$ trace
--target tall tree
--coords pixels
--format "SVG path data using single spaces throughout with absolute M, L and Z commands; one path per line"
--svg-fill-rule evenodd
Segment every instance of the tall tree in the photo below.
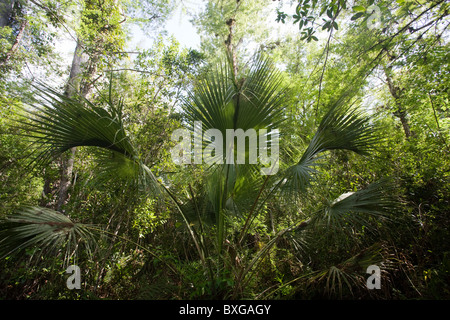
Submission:
M 78 37 L 74 53 L 68 81 L 66 86 L 65 93 L 69 98 L 78 95 L 83 98 L 86 98 L 90 91 L 95 80 L 94 79 L 100 59 L 107 57 L 109 54 L 122 51 L 125 36 L 122 30 L 121 25 L 124 19 L 121 13 L 122 9 L 117 1 L 105 1 L 99 2 L 94 0 L 92 1 L 85 1 L 81 11 L 81 15 L 80 24 L 77 29 Z M 67 156 L 63 156 L 60 161 L 61 173 L 56 210 L 60 211 L 68 198 L 69 189 L 71 184 L 76 148 L 71 148 L 70 152 Z
M 142 14 L 147 22 L 142 25 L 147 27 L 156 25 L 166 17 L 170 10 L 164 7 L 164 3 L 159 3 L 152 0 L 133 3 L 111 0 L 105 1 L 87 0 L 82 3 L 80 18 L 80 23 L 76 28 L 78 37 L 70 74 L 65 93 L 71 98 L 76 91 L 81 98 L 86 98 L 95 82 L 104 75 L 104 70 L 108 70 L 119 58 L 124 57 L 123 49 L 125 41 L 125 31 L 122 24 L 127 21 L 128 14 L 139 22 Z M 61 175 L 56 209 L 60 210 L 67 200 L 72 178 L 72 174 L 76 149 L 74 147 L 68 157 L 61 158 Z M 135 13 L 137 5 L 142 6 L 140 14 Z
M 271 16 L 276 17 L 271 8 L 271 4 L 264 0 L 248 1 L 225 1 L 214 0 L 207 1 L 203 10 L 193 16 L 192 22 L 197 29 L 202 39 L 201 48 L 211 62 L 218 62 L 228 54 L 233 62 L 234 68 L 238 69 L 243 67 L 245 63 L 245 59 L 250 59 L 257 49 L 261 46 L 276 42 L 273 35 L 276 27 L 266 19 Z

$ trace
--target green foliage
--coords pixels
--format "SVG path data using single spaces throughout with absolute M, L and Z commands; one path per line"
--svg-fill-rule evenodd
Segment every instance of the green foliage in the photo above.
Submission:
M 0 63 L 4 61 L 0 83 L 0 251 L 0 298 L 10 299 L 449 299 L 449 256 L 449 156 L 448 3 L 444 1 L 295 1 L 292 6 L 270 6 L 267 1 L 209 1 L 191 17 L 202 37 L 200 51 L 182 47 L 176 40 L 159 33 L 177 3 L 171 1 L 40 1 L 18 2 L 8 25 L 0 29 Z M 183 125 L 192 129 L 193 121 L 202 121 L 204 129 L 280 129 L 280 166 L 277 175 L 261 176 L 261 165 L 176 165 L 171 158 L 171 133 Z M 68 96 L 53 84 L 35 85 L 36 65 L 47 75 L 68 76 L 68 68 L 60 68 L 54 44 L 60 34 L 78 37 L 87 60 L 81 64 L 83 86 L 96 89 L 85 96 Z M 68 201 L 59 212 L 44 207 L 56 204 L 63 162 L 58 159 L 76 146 Z M 139 24 L 154 40 L 150 49 L 125 51 L 133 22 Z M 67 277 L 62 266 L 74 263 L 82 268 L 82 289 L 70 291 L 64 284 Z M 382 269 L 382 290 L 367 290 L 367 266 L 376 265 Z M 277 33 L 269 20 L 284 26 L 294 23 L 293 32 Z M 9 55 L 23 22 L 27 26 L 18 47 Z M 381 24 L 371 29 L 373 13 Z
M 41 177 L 37 176 L 34 171 L 30 172 L 29 168 L 27 168 L 28 160 L 24 158 L 23 150 L 27 149 L 28 145 L 23 139 L 18 136 L 19 130 L 14 127 L 15 122 L 21 117 L 21 104 L 12 99 L 10 100 L 3 96 L 0 101 L 1 105 L 0 114 L 0 192 L 0 200 L 3 204 L 0 209 L 0 218 L 10 210 L 18 209 L 21 205 L 35 202 L 40 196 L 40 191 L 42 188 L 42 181 Z
M 116 1 L 103 1 L 100 7 L 96 1 L 85 0 L 83 10 L 82 8 L 81 20 L 77 30 L 79 38 L 83 40 L 84 50 L 88 55 L 99 57 L 97 56 L 101 56 L 105 58 L 104 64 L 108 64 L 109 55 L 122 51 L 124 44 L 124 31 L 121 25 L 125 20 L 120 7 L 120 2 Z
M 59 65 L 59 55 L 55 49 L 54 43 L 58 36 L 53 27 L 59 27 L 62 21 L 58 17 L 58 13 L 67 8 L 68 4 L 58 4 L 51 2 L 41 5 L 32 2 L 24 1 L 14 1 L 14 6 L 11 13 L 9 25 L 0 27 L 0 68 L 4 74 L 0 79 L 0 84 L 7 79 L 10 74 L 17 75 L 21 73 L 21 69 L 27 64 L 42 65 L 46 65 L 46 71 L 53 74 L 57 74 Z M 20 29 L 24 26 L 24 30 L 19 38 Z M 16 42 L 18 47 L 13 51 L 12 48 Z M 8 58 L 7 53 L 11 54 Z
M 139 238 L 143 238 L 143 237 L 156 231 L 158 227 L 166 223 L 170 216 L 170 212 L 156 212 L 155 207 L 157 203 L 155 199 L 150 198 L 146 198 L 140 205 L 135 208 L 135 217 L 133 223 L 133 228 L 136 229 L 139 234 Z

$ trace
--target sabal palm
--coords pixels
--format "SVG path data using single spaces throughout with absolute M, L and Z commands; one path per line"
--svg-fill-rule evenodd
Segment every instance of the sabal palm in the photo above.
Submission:
M 314 136 L 298 160 L 288 158 L 279 160 L 285 169 L 276 175 L 261 176 L 257 167 L 248 164 L 244 165 L 229 164 L 212 166 L 209 183 L 215 187 L 206 189 L 216 215 L 217 247 L 220 255 L 226 232 L 225 219 L 229 214 L 237 214 L 242 222 L 240 234 L 231 245 L 238 251 L 252 223 L 271 196 L 279 195 L 289 199 L 307 195 L 309 183 L 315 178 L 316 168 L 325 152 L 333 150 L 345 150 L 367 156 L 376 144 L 378 139 L 370 118 L 361 111 L 347 106 L 344 99 L 338 99 L 329 109 L 321 121 Z M 247 73 L 240 75 L 233 74 L 233 68 L 221 68 L 212 73 L 199 83 L 185 105 L 185 110 L 191 123 L 200 120 L 206 129 L 218 128 L 224 136 L 227 129 L 272 129 L 282 127 L 286 116 L 285 110 L 289 103 L 289 90 L 284 84 L 282 75 L 269 60 L 257 55 Z M 236 274 L 238 287 L 242 285 L 251 270 L 271 248 L 278 238 L 293 230 L 298 230 L 319 221 L 325 221 L 328 225 L 339 226 L 345 222 L 364 224 L 369 216 L 385 216 L 392 204 L 383 191 L 387 186 L 384 181 L 377 181 L 363 190 L 340 197 L 321 210 L 311 215 L 309 219 L 299 221 L 288 228 L 282 229 L 254 256 Z M 291 138 L 280 129 L 282 142 Z
M 330 150 L 348 150 L 360 154 L 367 154 L 376 142 L 369 116 L 348 107 L 341 101 L 337 101 L 323 118 L 314 136 L 300 159 L 279 159 L 286 162 L 284 169 L 275 176 L 260 176 L 258 169 L 261 165 L 213 165 L 209 169 L 203 191 L 200 195 L 215 214 L 215 256 L 221 257 L 226 236 L 226 215 L 236 214 L 242 221 L 242 229 L 234 244 L 235 249 L 239 250 L 246 233 L 270 196 L 280 194 L 287 197 L 297 196 L 308 191 L 308 184 L 313 179 L 321 155 Z M 198 208 L 196 195 L 192 192 L 191 199 L 193 206 L 181 204 L 174 191 L 159 182 L 142 160 L 125 131 L 121 117 L 121 104 L 115 105 L 110 101 L 107 109 L 96 107 L 86 100 L 76 101 L 47 88 L 41 91 L 41 100 L 29 114 L 29 121 L 24 122 L 25 132 L 36 144 L 35 162 L 46 161 L 76 146 L 93 146 L 103 150 L 104 172 L 121 172 L 122 178 L 128 178 L 140 185 L 153 186 L 155 190 L 164 190 L 174 202 L 176 208 L 183 218 L 212 281 L 215 276 L 209 256 L 211 251 L 202 219 L 202 210 Z M 200 80 L 185 102 L 183 108 L 193 129 L 193 121 L 201 121 L 205 129 L 217 129 L 224 133 L 228 129 L 275 129 L 281 127 L 285 116 L 284 109 L 289 102 L 288 90 L 283 84 L 282 74 L 268 60 L 258 55 L 244 75 L 234 75 L 228 65 L 218 67 Z M 248 257 L 247 262 L 236 273 L 236 294 L 240 290 L 254 267 L 269 250 L 278 238 L 293 230 L 305 229 L 314 220 L 324 218 L 329 223 L 340 223 L 344 218 L 353 221 L 364 219 L 362 215 L 384 214 L 388 204 L 382 193 L 383 184 L 375 183 L 366 189 L 334 202 L 313 215 L 281 230 L 254 256 Z M 5 224 L 1 232 L 0 249 L 7 252 L 28 245 L 48 245 L 57 240 L 64 243 L 76 224 L 63 224 L 67 232 L 53 233 L 51 239 L 45 238 L 42 228 L 53 230 L 60 227 L 52 221 L 61 215 L 55 212 L 47 215 L 44 222 L 30 215 L 26 221 L 13 215 L 7 219 L 15 225 Z M 191 224 L 191 208 L 196 208 L 195 216 L 200 222 L 198 227 Z M 77 232 L 76 237 L 82 237 L 83 233 Z M 34 209 L 27 208 L 29 214 Z M 24 231 L 27 240 L 24 244 Z M 36 213 L 41 209 L 35 208 Z

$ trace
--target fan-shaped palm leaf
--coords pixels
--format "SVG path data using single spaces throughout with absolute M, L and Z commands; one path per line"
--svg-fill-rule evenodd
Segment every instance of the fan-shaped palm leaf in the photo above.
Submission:
M 371 117 L 360 111 L 344 105 L 342 99 L 339 102 L 332 106 L 328 112 L 323 118 L 316 132 L 298 163 L 292 166 L 286 170 L 284 179 L 280 184 L 287 193 L 292 194 L 305 191 L 315 172 L 322 154 L 326 151 L 333 150 L 348 150 L 366 156 L 379 140 L 374 133 L 374 129 L 371 123 Z
M 348 290 L 352 296 L 354 293 L 354 289 L 366 289 L 365 273 L 368 266 L 373 265 L 378 265 L 383 263 L 385 259 L 383 256 L 381 245 L 378 243 L 375 244 L 365 249 L 359 253 L 349 258 L 338 265 L 334 265 L 324 270 L 313 272 L 316 273 L 308 279 L 308 282 L 320 290 L 321 290 L 330 297 L 335 297 L 342 298 L 344 291 Z
M 281 74 L 268 59 L 258 55 L 254 59 L 248 72 L 240 78 L 238 86 L 233 82 L 233 77 L 227 66 L 219 66 L 201 80 L 185 101 L 184 107 L 193 132 L 194 130 L 194 121 L 202 122 L 203 130 L 218 129 L 225 138 L 227 129 L 241 129 L 245 131 L 249 129 L 257 130 L 262 129 L 275 129 L 283 120 L 282 114 L 288 98 L 287 89 L 283 84 Z
M 108 110 L 94 105 L 87 100 L 80 97 L 78 99 L 68 97 L 46 86 L 42 85 L 37 88 L 37 97 L 35 103 L 31 106 L 33 110 L 27 110 L 27 117 L 21 122 L 24 135 L 33 142 L 33 159 L 35 164 L 44 163 L 74 147 L 87 146 L 100 148 L 104 151 L 99 153 L 100 165 L 106 169 L 101 172 L 111 172 L 111 167 L 120 177 L 127 177 L 132 180 L 148 182 L 149 180 L 155 187 L 156 181 L 151 171 L 145 169 L 138 152 L 134 147 L 126 133 L 122 121 L 122 103 L 113 104 L 109 99 L 108 104 Z
M 74 222 L 66 216 L 60 213 L 50 209 L 30 206 L 23 208 L 16 213 L 11 215 L 4 219 L 0 225 L 0 255 L 3 256 L 19 252 L 23 249 L 34 247 L 38 247 L 47 253 L 63 253 L 63 259 L 67 263 L 71 257 L 75 254 L 78 248 L 83 248 L 88 255 L 91 255 L 97 243 L 96 234 L 92 226 Z
M 328 205 L 315 217 L 316 221 L 326 221 L 327 227 L 338 228 L 343 228 L 346 222 L 353 226 L 363 226 L 370 228 L 370 223 L 369 218 L 372 217 L 380 219 L 389 219 L 395 205 L 390 192 L 392 185 L 388 180 L 383 179 L 370 184 L 365 188 L 353 193 L 347 193 L 342 195 Z

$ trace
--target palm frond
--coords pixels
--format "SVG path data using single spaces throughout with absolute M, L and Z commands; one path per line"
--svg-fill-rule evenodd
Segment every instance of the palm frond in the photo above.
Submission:
M 193 91 L 189 92 L 188 98 L 184 100 L 184 109 L 192 126 L 193 131 L 193 121 L 201 121 L 205 129 L 217 129 L 224 133 L 227 128 L 232 128 L 232 118 L 233 112 L 232 99 L 235 93 L 232 77 L 227 67 L 219 66 L 213 69 L 205 78 L 200 79 L 198 84 Z
M 92 183 L 98 185 L 102 185 L 110 181 L 118 181 L 125 187 L 143 191 L 150 191 L 154 194 L 160 195 L 159 183 L 151 170 L 143 163 L 139 160 L 133 160 L 126 156 L 118 152 L 102 148 L 97 148 L 94 152 L 94 157 L 96 164 L 96 173 L 92 179 Z
M 138 152 L 127 135 L 122 120 L 123 101 L 112 104 L 112 99 L 106 100 L 107 108 L 98 107 L 86 99 L 79 97 L 75 98 L 69 97 L 44 85 L 36 87 L 37 93 L 35 102 L 31 105 L 32 109 L 26 109 L 25 118 L 21 120 L 22 135 L 29 139 L 33 147 L 31 156 L 34 164 L 43 164 L 62 154 L 69 149 L 82 146 L 95 147 L 102 150 L 98 152 L 98 156 L 101 172 L 109 173 L 116 172 L 115 177 L 119 176 L 131 180 L 148 183 L 150 181 L 153 186 L 157 185 L 152 173 L 145 169 Z
M 34 110 L 28 110 L 28 121 L 22 121 L 25 136 L 30 137 L 39 148 L 40 152 L 35 160 L 48 160 L 74 147 L 83 146 L 94 146 L 108 149 L 122 154 L 132 159 L 137 157 L 137 153 L 126 134 L 121 119 L 121 104 L 116 107 L 111 105 L 109 111 L 95 106 L 86 99 L 71 98 L 48 87 L 37 87 L 37 97 L 32 106 Z
M 250 128 L 258 129 L 265 128 L 278 128 L 284 120 L 283 113 L 290 97 L 290 90 L 287 86 L 283 84 L 283 75 L 274 65 L 272 61 L 266 57 L 257 54 L 252 61 L 251 67 L 243 82 L 239 92 L 241 96 L 239 110 L 239 118 L 238 116 L 236 127 L 245 129 Z
M 296 194 L 299 192 L 304 192 L 317 171 L 316 167 L 320 165 L 319 161 L 324 152 L 332 150 L 349 150 L 361 155 L 367 155 L 374 147 L 378 141 L 369 115 L 364 114 L 363 112 L 344 105 L 340 101 L 333 106 L 323 118 L 316 132 L 302 156 L 297 163 L 286 170 L 284 179 L 281 184 L 283 190 L 290 194 Z
M 261 56 L 256 56 L 248 73 L 240 77 L 240 83 L 237 87 L 227 66 L 217 66 L 202 79 L 184 102 L 184 109 L 193 131 L 195 121 L 200 121 L 203 126 L 203 130 L 218 129 L 225 138 L 227 129 L 241 129 L 245 131 L 249 129 L 275 129 L 283 120 L 282 113 L 287 102 L 288 94 L 288 89 L 283 85 L 282 76 L 269 59 Z
M 389 219 L 395 205 L 390 192 L 392 186 L 389 180 L 382 179 L 370 184 L 365 188 L 353 193 L 346 193 L 342 195 L 335 200 L 331 202 L 315 217 L 316 221 L 325 222 L 327 226 L 336 229 L 342 229 L 348 223 L 353 226 L 366 226 L 369 230 L 371 225 L 369 217 L 387 220 Z
M 39 248 L 47 254 L 61 254 L 65 263 L 68 263 L 71 257 L 75 255 L 78 249 L 83 248 L 86 253 L 91 256 L 95 247 L 97 242 L 96 233 L 91 226 L 84 224 L 74 222 L 66 216 L 53 210 L 45 208 L 29 206 L 21 209 L 17 212 L 6 217 L 0 224 L 0 256 L 5 256 L 20 252 L 25 249 L 30 248 Z
M 317 271 L 308 280 L 309 283 L 330 297 L 342 298 L 346 289 L 352 295 L 354 296 L 358 290 L 362 290 L 367 291 L 366 284 L 366 270 L 369 265 L 378 265 L 383 264 L 385 259 L 383 256 L 382 247 L 379 243 L 376 243 L 357 254 L 338 264 L 329 267 L 323 270 Z

